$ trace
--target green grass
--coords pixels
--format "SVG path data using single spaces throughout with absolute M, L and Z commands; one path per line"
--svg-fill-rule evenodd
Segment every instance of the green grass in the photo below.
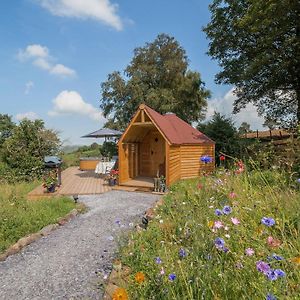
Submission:
M 75 203 L 66 197 L 58 198 L 44 199 L 32 201 L 26 200 L 26 194 L 34 188 L 38 183 L 19 183 L 14 185 L 5 184 L 1 184 L 0 189 L 0 253 L 6 249 L 20 238 L 32 233 L 36 232 L 48 224 L 55 223 L 57 219 L 65 215 L 75 207 Z
M 133 233 L 127 245 L 119 250 L 121 261 L 132 269 L 127 288 L 131 299 L 257 299 L 265 299 L 268 293 L 275 295 L 277 299 L 300 299 L 300 193 L 289 188 L 285 178 L 281 174 L 269 171 L 265 173 L 256 171 L 239 175 L 220 173 L 216 175 L 195 180 L 182 181 L 172 187 L 170 193 L 164 198 L 165 204 L 156 210 L 156 217 L 149 225 L 147 231 Z M 257 270 L 256 265 L 258 261 L 268 262 L 272 269 L 282 269 L 287 275 L 272 282 L 267 276 Z M 222 238 L 229 251 L 218 250 L 214 243 L 217 237 Z M 216 216 L 215 209 L 222 209 L 229 205 L 233 211 L 228 215 Z M 260 223 L 263 217 L 275 218 L 275 225 L 269 227 Z M 137 272 L 143 272 L 146 279 L 139 285 L 133 278 Z M 221 221 L 226 228 L 214 229 L 214 221 Z M 274 253 L 283 257 L 281 261 L 269 259 Z M 248 256 L 244 253 L 247 248 L 254 249 L 254 255 Z M 279 243 L 268 244 L 267 237 L 272 237 Z M 176 278 L 173 282 L 167 278 L 172 273 L 176 274 Z M 241 224 L 234 225 L 231 218 L 237 218 Z M 187 253 L 185 257 L 180 257 L 180 251 Z M 157 256 L 162 260 L 161 265 L 156 262 Z M 229 196 L 232 191 L 237 195 L 233 198 Z

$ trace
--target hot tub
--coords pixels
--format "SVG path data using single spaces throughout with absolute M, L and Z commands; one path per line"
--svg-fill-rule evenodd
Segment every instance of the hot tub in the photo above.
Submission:
M 101 158 L 93 157 L 82 157 L 81 159 L 80 157 L 80 162 L 79 166 L 80 170 L 95 170 L 97 164 L 99 163 L 100 159 Z

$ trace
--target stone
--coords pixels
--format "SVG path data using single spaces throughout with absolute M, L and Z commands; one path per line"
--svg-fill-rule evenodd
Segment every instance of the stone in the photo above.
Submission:
M 163 198 L 162 198 L 156 202 L 155 205 L 157 207 L 163 205 Z
M 152 208 L 148 208 L 150 209 L 147 209 L 146 213 L 146 217 L 148 220 L 152 220 L 154 218 L 155 214 L 154 209 Z
M 57 228 L 59 227 L 59 224 L 51 224 L 47 226 L 46 226 L 39 231 L 39 232 L 42 236 L 46 236 L 48 235 Z
M 0 254 L 0 261 L 4 261 L 7 257 L 8 256 L 6 252 L 2 254 Z
M 20 245 L 17 243 L 13 244 L 15 245 L 10 246 L 6 252 L 7 257 L 8 256 L 18 253 L 21 249 Z
M 111 298 L 104 298 L 107 299 L 111 299 L 113 295 L 113 294 L 118 287 L 118 286 L 112 283 L 109 283 L 106 288 L 106 294 Z

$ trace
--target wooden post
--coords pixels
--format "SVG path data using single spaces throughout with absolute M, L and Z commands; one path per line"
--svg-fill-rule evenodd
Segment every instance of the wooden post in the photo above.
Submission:
M 144 123 L 145 121 L 145 117 L 144 110 L 141 110 L 141 122 Z

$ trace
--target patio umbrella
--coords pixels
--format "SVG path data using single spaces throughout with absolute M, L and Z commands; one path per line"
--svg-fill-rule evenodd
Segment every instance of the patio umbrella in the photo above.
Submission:
M 81 137 L 84 138 L 105 138 L 105 142 L 108 137 L 118 137 L 122 135 L 122 132 L 117 130 L 107 128 L 103 128 L 96 131 L 83 136 Z

